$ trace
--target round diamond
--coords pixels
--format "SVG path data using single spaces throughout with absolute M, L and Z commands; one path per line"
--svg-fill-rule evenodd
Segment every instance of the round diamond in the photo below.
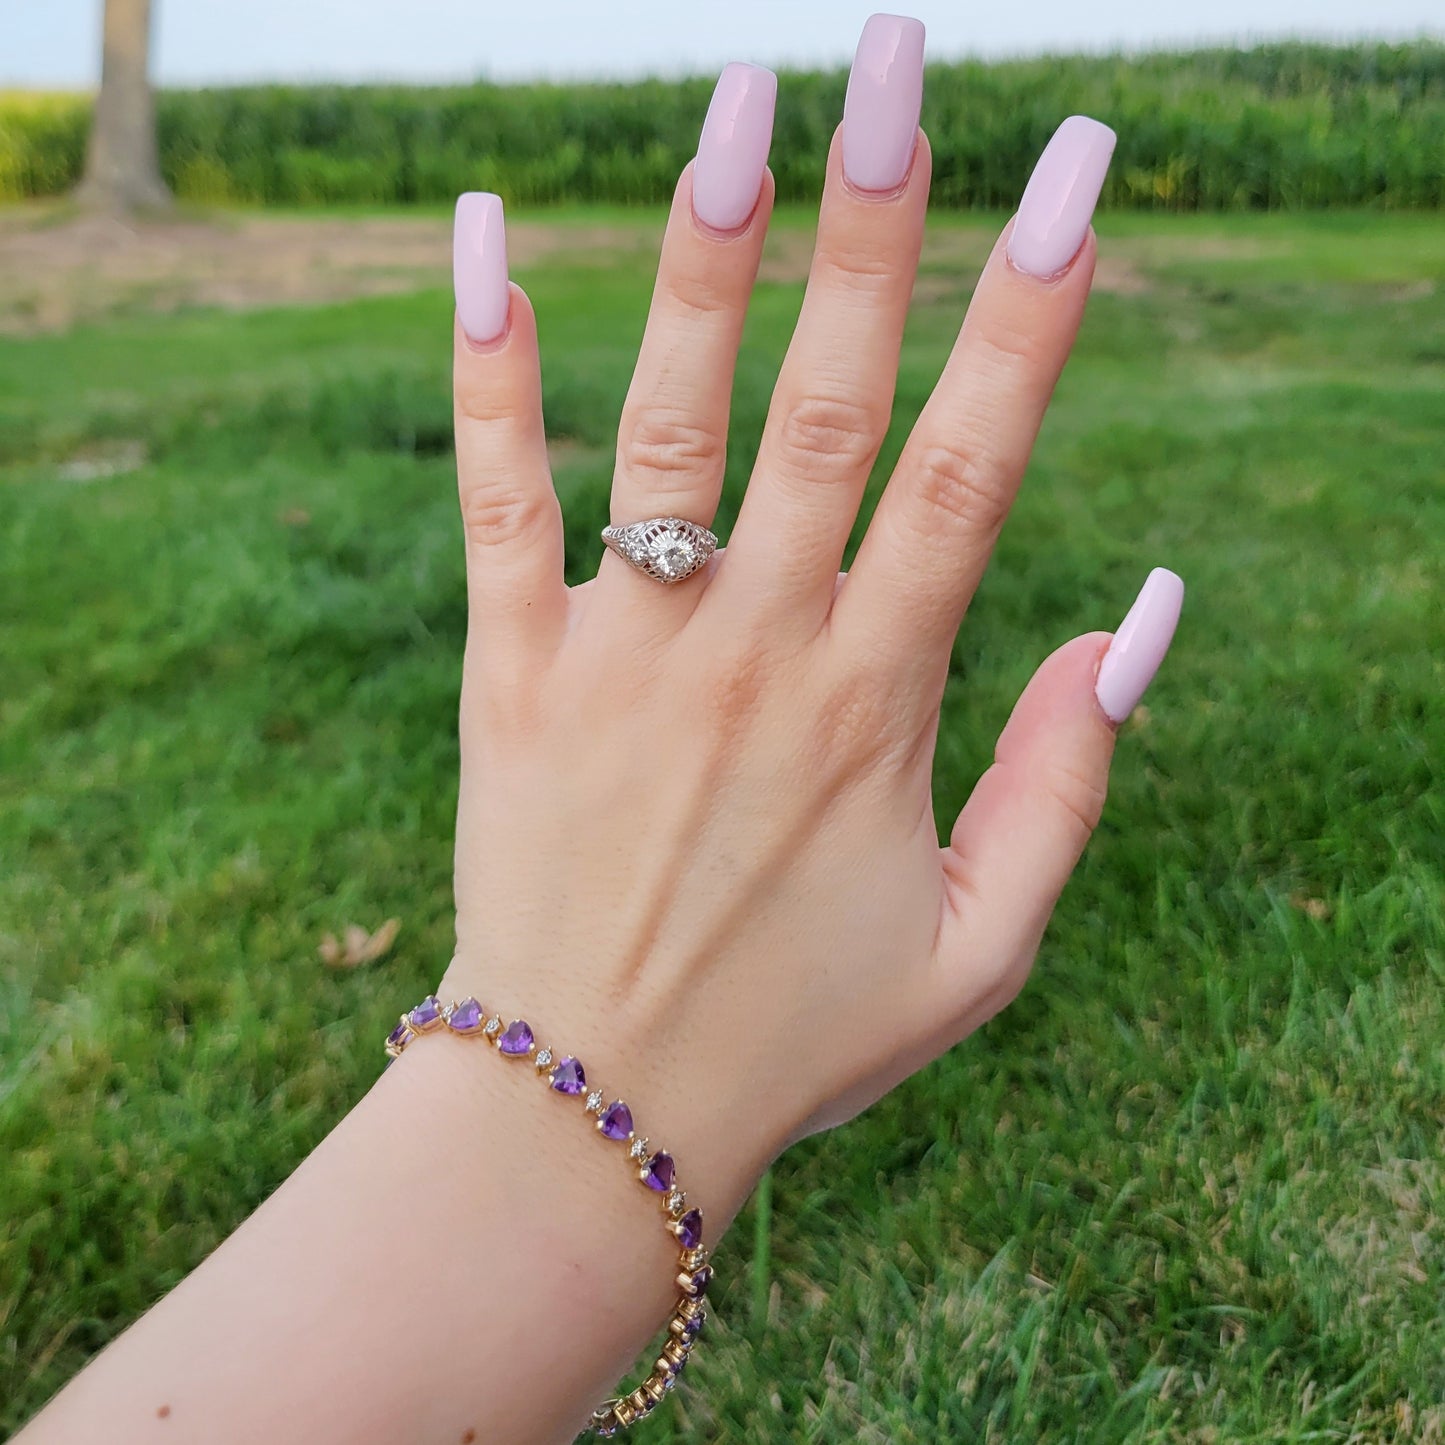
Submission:
M 630 1156 L 634 1159 L 640 1159 L 647 1153 L 648 1141 L 644 1138 L 637 1138 L 633 1142 L 630 1148 Z
M 494 1016 L 487 1021 L 484 1031 L 489 1037 L 493 1037 L 500 1032 L 503 1026 L 503 1022 L 499 1016 Z
M 553 1056 L 550 1049 L 544 1048 L 538 1051 L 534 1061 L 538 1069 L 546 1069 L 551 1065 Z
M 652 542 L 650 550 L 654 565 L 659 572 L 668 577 L 681 577 L 693 569 L 697 561 L 697 548 L 691 537 L 683 530 L 675 526 L 665 528 Z
M 588 1094 L 585 1107 L 588 1111 L 596 1113 L 601 1109 L 603 1101 L 603 1094 L 599 1091 L 595 1090 Z

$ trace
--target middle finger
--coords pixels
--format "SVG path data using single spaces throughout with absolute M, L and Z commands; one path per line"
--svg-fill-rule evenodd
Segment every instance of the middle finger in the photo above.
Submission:
M 876 14 L 866 24 L 850 76 L 843 124 L 831 150 L 815 249 L 803 307 L 773 395 L 756 464 L 729 541 L 728 558 L 699 606 L 734 609 L 733 593 L 752 616 L 816 631 L 827 614 L 844 552 L 871 468 L 888 428 L 900 347 L 922 240 L 930 167 L 928 146 L 917 126 L 921 101 L 924 27 L 916 19 Z

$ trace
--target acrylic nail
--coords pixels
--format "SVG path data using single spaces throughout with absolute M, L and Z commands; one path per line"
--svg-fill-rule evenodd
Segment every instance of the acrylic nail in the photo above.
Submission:
M 1109 127 L 1084 115 L 1073 115 L 1061 122 L 1036 164 L 1022 196 L 1007 247 L 1008 259 L 1021 271 L 1046 280 L 1066 270 L 1085 239 L 1117 138 Z
M 496 340 L 506 329 L 510 301 L 503 207 L 500 197 L 492 193 L 468 192 L 458 196 L 454 224 L 454 286 L 457 314 L 468 339 L 478 346 Z
M 1168 651 L 1180 613 L 1184 589 L 1182 579 L 1167 569 L 1155 568 L 1149 575 L 1135 601 L 1111 641 L 1098 670 L 1095 691 L 1100 706 L 1113 723 L 1120 724 L 1129 716 L 1149 685 Z
M 848 81 L 842 133 L 842 167 L 848 182 L 861 191 L 886 193 L 898 189 L 908 174 L 916 144 L 922 96 L 925 27 L 918 19 L 888 14 L 875 14 L 865 23 Z
M 692 205 L 699 221 L 718 231 L 732 231 L 742 226 L 755 210 L 763 179 L 772 135 L 777 83 L 775 74 L 766 68 L 733 62 L 724 68 L 713 94 L 700 137 L 692 178 Z

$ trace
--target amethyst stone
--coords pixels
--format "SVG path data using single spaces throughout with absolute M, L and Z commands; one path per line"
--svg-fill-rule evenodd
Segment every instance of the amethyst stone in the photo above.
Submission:
M 554 1090 L 570 1095 L 582 1094 L 586 1086 L 585 1072 L 580 1061 L 572 1056 L 565 1056 L 551 1071 L 551 1086 Z
M 710 1265 L 703 1265 L 692 1274 L 691 1281 L 692 1288 L 689 1292 L 693 1298 L 701 1299 L 705 1294 L 712 1278 L 712 1270 Z
M 607 1108 L 600 1120 L 600 1131 L 607 1137 L 614 1140 L 624 1140 L 632 1133 L 633 1121 L 629 1107 L 623 1101 L 616 1101 Z
M 534 1041 L 534 1036 L 528 1024 L 521 1020 L 513 1020 L 501 1035 L 498 1041 L 500 1051 L 509 1055 L 525 1055 L 529 1053 Z
M 408 1032 L 407 1025 L 403 1022 L 399 1022 L 388 1036 L 386 1042 L 390 1046 L 399 1046 L 407 1036 Z
M 702 1330 L 705 1316 L 699 1314 L 689 1319 L 684 1326 L 683 1339 L 687 1341 L 693 1340 Z
M 469 997 L 458 1004 L 452 1012 L 449 1021 L 449 1027 L 454 1031 L 460 1033 L 470 1033 L 479 1030 L 483 1021 L 483 1012 L 480 1004 L 475 998 Z
M 433 1023 L 441 1017 L 441 1007 L 437 1000 L 434 996 L 428 996 L 422 1003 L 413 1008 L 409 1016 L 413 1026 L 421 1028 Z
M 701 1242 L 702 1234 L 702 1219 L 700 1209 L 694 1208 L 687 1211 L 678 1222 L 677 1237 L 684 1249 L 691 1250 L 697 1248 Z
M 674 1175 L 674 1162 L 672 1156 L 664 1151 L 659 1151 L 649 1161 L 642 1179 L 648 1188 L 664 1193 L 672 1187 Z

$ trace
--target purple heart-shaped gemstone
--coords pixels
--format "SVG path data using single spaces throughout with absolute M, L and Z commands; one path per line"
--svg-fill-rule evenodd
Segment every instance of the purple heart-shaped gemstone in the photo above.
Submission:
M 448 1022 L 451 1029 L 459 1033 L 468 1033 L 477 1031 L 481 1027 L 483 1020 L 483 1010 L 476 998 L 468 997 L 459 1003 L 452 1012 Z
M 616 1101 L 609 1106 L 602 1116 L 600 1122 L 600 1131 L 607 1137 L 614 1140 L 624 1140 L 632 1133 L 633 1121 L 629 1107 L 623 1101 Z
M 531 1050 L 534 1040 L 533 1034 L 528 1024 L 522 1020 L 513 1020 L 501 1035 L 498 1041 L 500 1051 L 509 1055 L 525 1055 Z
M 712 1268 L 708 1265 L 703 1265 L 692 1274 L 691 1281 L 691 1289 L 687 1292 L 694 1298 L 701 1299 L 705 1294 L 712 1278 Z
M 554 1090 L 570 1095 L 577 1095 L 583 1092 L 586 1086 L 585 1072 L 580 1061 L 572 1056 L 565 1056 L 551 1071 L 551 1085 Z
M 399 1022 L 388 1036 L 386 1041 L 388 1045 L 395 1047 L 401 1044 L 408 1034 L 408 1028 L 406 1022 Z
M 647 1187 L 659 1192 L 665 1192 L 672 1187 L 675 1169 L 672 1156 L 664 1151 L 658 1151 L 648 1162 L 643 1180 Z
M 435 996 L 428 996 L 422 1003 L 413 1008 L 409 1016 L 413 1026 L 420 1028 L 432 1023 L 441 1017 L 441 1006 Z
M 702 1218 L 700 1209 L 694 1208 L 687 1211 L 678 1221 L 677 1236 L 684 1249 L 691 1250 L 697 1248 L 701 1242 L 702 1232 Z

